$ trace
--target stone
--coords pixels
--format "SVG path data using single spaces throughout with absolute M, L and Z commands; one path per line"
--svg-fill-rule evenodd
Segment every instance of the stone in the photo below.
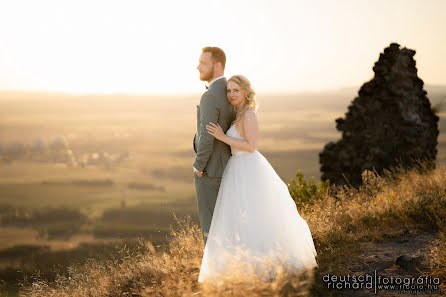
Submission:
M 373 68 L 375 75 L 373 79 L 363 84 L 349 107 L 344 117 L 335 119 L 337 130 L 342 131 L 342 138 L 336 142 L 329 142 L 319 154 L 320 168 L 322 173 L 321 180 L 329 179 L 331 184 L 340 185 L 349 184 L 358 188 L 362 182 L 362 171 L 367 170 L 374 170 L 381 175 L 385 169 L 401 166 L 406 169 L 410 169 L 416 166 L 420 161 L 427 162 L 431 168 L 435 168 L 439 130 L 438 125 L 439 117 L 432 111 L 431 104 L 423 87 L 423 81 L 418 77 L 414 59 L 415 51 L 407 48 L 400 48 L 400 44 L 392 43 L 380 55 Z

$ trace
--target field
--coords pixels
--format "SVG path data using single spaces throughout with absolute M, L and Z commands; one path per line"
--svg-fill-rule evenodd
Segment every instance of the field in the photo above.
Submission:
M 23 276 L 11 271 L 20 267 L 23 273 L 32 272 L 34 268 L 49 269 L 50 264 L 70 263 L 69 259 L 81 261 L 87 256 L 108 255 L 107 244 L 128 243 L 140 235 L 159 245 L 165 241 L 169 231 L 169 225 L 173 222 L 172 213 L 182 216 L 190 215 L 197 224 L 198 216 L 194 190 L 192 165 L 194 158 L 192 143 L 196 127 L 196 106 L 201 95 L 171 96 L 84 95 L 80 96 L 61 94 L 0 92 L 0 216 L 1 220 L 0 243 L 0 277 L 10 282 Z M 344 115 L 357 90 L 352 87 L 328 92 L 293 94 L 258 94 L 260 130 L 259 150 L 270 162 L 284 182 L 288 182 L 300 168 L 306 178 L 313 176 L 317 182 L 320 176 L 318 154 L 326 143 L 340 139 L 340 134 L 335 128 L 335 119 Z M 440 113 L 438 158 L 446 159 L 446 112 Z M 446 99 L 446 88 L 433 86 L 427 89 L 432 105 Z M 34 265 L 22 266 L 32 256 Z

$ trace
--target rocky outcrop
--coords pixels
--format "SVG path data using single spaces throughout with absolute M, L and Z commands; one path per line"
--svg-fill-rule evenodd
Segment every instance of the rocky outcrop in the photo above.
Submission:
M 319 155 L 323 180 L 329 179 L 331 183 L 340 185 L 349 183 L 354 186 L 359 186 L 361 182 L 361 173 L 366 169 L 371 170 L 375 169 L 380 175 L 385 169 L 399 164 L 408 169 L 414 167 L 418 160 L 428 161 L 435 167 L 437 139 L 439 133 L 438 126 L 438 118 L 431 109 L 431 105 L 426 92 L 423 88 L 423 81 L 418 77 L 414 59 L 415 51 L 407 48 L 400 48 L 399 44 L 393 43 L 381 53 L 378 61 L 373 68 L 375 75 L 373 79 L 363 85 L 349 107 L 345 117 L 336 119 L 336 129 L 342 132 L 342 139 L 335 143 L 330 141 Z

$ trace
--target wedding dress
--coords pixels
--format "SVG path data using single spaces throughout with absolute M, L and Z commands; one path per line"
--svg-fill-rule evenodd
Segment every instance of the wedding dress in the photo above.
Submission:
M 223 174 L 206 244 L 202 260 L 198 281 L 218 280 L 222 276 L 234 275 L 238 273 L 242 276 L 255 273 L 263 279 L 273 279 L 278 267 L 295 269 L 299 271 L 318 266 L 315 259 L 316 253 L 311 233 L 306 221 L 299 214 L 287 186 L 281 179 L 265 157 L 257 149 L 252 153 L 239 150 L 231 146 L 232 155 L 228 161 Z M 227 130 L 226 135 L 240 139 L 245 139 L 238 134 L 234 124 Z M 281 261 L 279 265 L 268 265 L 272 261 Z

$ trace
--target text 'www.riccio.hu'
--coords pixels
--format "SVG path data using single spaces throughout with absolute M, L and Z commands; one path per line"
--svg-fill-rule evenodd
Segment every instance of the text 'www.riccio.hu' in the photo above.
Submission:
M 443 290 L 439 288 L 440 282 L 440 278 L 431 276 L 405 277 L 396 277 L 392 276 L 390 277 L 378 275 L 377 271 L 375 269 L 373 273 L 367 273 L 359 275 L 341 275 L 327 274 L 322 277 L 323 282 L 325 283 L 328 289 L 343 290 L 366 290 L 373 291 L 376 295 L 379 291 L 386 290 L 391 290 L 396 291 L 400 294 L 410 294 L 414 295 L 433 294 L 443 295 L 444 294 Z

